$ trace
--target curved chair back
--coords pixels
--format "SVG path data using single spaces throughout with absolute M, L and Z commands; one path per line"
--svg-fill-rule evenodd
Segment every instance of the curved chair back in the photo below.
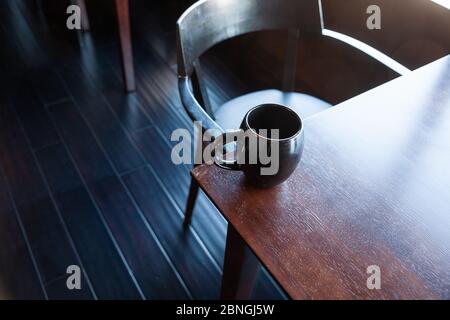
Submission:
M 200 0 L 184 12 L 177 22 L 178 50 L 178 71 L 180 76 L 190 76 L 193 70 L 195 60 L 208 49 L 221 42 L 236 36 L 255 31 L 283 29 L 299 30 L 302 34 L 308 32 L 320 33 L 321 29 L 318 1 L 312 0 Z
M 319 4 L 317 0 L 200 0 L 186 10 L 177 22 L 177 49 L 179 84 L 179 88 L 182 101 L 191 118 L 202 122 L 205 129 L 213 128 L 221 129 L 213 120 L 214 116 L 210 107 L 206 87 L 203 82 L 199 60 L 200 56 L 215 45 L 228 39 L 251 32 L 267 30 L 289 30 L 289 38 L 285 62 L 283 85 L 285 91 L 291 91 L 294 86 L 297 51 L 297 38 L 303 34 L 321 34 L 321 26 Z M 190 76 L 196 77 L 192 83 L 195 95 L 199 97 L 199 101 L 197 101 L 190 89 Z

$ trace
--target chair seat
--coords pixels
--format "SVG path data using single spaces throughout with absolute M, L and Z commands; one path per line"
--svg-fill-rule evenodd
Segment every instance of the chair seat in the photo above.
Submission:
M 215 113 L 215 120 L 224 130 L 231 129 L 238 129 L 246 113 L 252 108 L 258 105 L 268 103 L 274 103 L 284 105 L 292 109 L 303 119 L 325 110 L 331 107 L 331 104 L 312 96 L 305 94 L 293 92 L 286 93 L 275 89 L 268 89 L 243 95 L 233 99 L 220 106 Z

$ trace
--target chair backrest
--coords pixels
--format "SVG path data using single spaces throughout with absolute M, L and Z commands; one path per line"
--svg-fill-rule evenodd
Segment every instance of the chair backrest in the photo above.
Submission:
M 315 33 L 320 34 L 321 28 L 318 0 L 200 0 L 184 12 L 177 22 L 178 72 L 181 77 L 190 76 L 194 70 L 195 61 L 208 49 L 223 41 L 242 34 L 258 31 L 282 29 L 299 31 L 300 35 L 304 33 Z

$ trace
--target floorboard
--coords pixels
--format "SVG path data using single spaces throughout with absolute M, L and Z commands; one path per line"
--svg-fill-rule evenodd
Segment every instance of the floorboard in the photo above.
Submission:
M 182 217 L 177 210 L 173 203 L 168 199 L 166 194 L 158 187 L 158 183 L 153 173 L 147 168 L 143 168 L 124 176 L 125 182 L 130 189 L 134 197 L 149 221 L 157 233 L 158 237 L 165 246 L 173 260 L 176 267 L 183 275 L 187 284 L 191 291 L 194 298 L 201 299 L 214 299 L 218 297 L 220 286 L 220 267 L 215 263 L 207 250 L 192 229 L 184 230 L 182 226 Z
M 54 197 L 80 256 L 81 262 L 87 273 L 97 297 L 105 299 L 124 298 L 141 298 L 140 293 L 130 277 L 129 270 L 125 264 L 107 227 L 102 216 L 79 175 L 68 153 L 62 144 L 58 144 L 39 151 L 37 155 Z
M 25 233 L 32 255 L 35 260 L 39 275 L 43 284 L 51 281 L 65 274 L 67 266 L 79 263 L 66 231 L 47 189 L 33 154 L 25 136 L 20 123 L 13 109 L 14 105 L 1 104 L 0 133 L 0 164 L 3 168 L 7 184 L 11 191 L 12 199 Z
M 0 291 L 0 299 L 11 299 L 15 298 L 26 299 L 42 299 L 45 297 L 41 281 L 39 279 L 35 265 L 30 254 L 30 250 L 23 236 L 22 230 L 18 221 L 16 212 L 10 198 L 6 183 L 1 173 L 0 175 L 0 282 L 2 285 Z
M 186 299 L 191 298 L 191 294 L 185 283 L 184 279 L 174 265 L 173 258 L 169 255 L 161 240 L 157 237 L 156 233 L 146 219 L 144 213 L 135 206 L 117 177 L 113 176 L 94 183 L 92 187 L 94 196 L 120 246 L 123 250 L 126 259 L 130 262 L 130 266 L 147 299 Z
M 95 90 L 95 86 L 90 83 L 90 79 L 83 75 L 82 70 L 77 66 L 64 68 L 61 72 L 63 80 L 71 94 L 71 98 L 75 103 L 76 108 L 89 126 L 95 133 L 96 137 L 103 147 L 106 153 L 119 173 L 124 172 L 143 165 L 143 159 L 131 143 L 120 123 L 113 113 L 110 109 L 104 97 Z
M 23 124 L 31 145 L 33 149 L 38 149 L 58 142 L 59 140 L 54 127 L 45 110 L 45 105 L 40 100 L 34 88 L 30 85 L 26 79 L 24 79 L 14 99 L 14 106 Z

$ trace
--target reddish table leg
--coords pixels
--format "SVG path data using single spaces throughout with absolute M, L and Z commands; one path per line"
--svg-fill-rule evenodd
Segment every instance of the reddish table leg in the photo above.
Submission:
M 90 28 L 89 19 L 87 13 L 85 2 L 85 0 L 77 0 L 76 3 L 80 8 L 81 14 L 81 29 L 84 31 L 88 31 Z
M 228 225 L 226 248 L 222 280 L 221 299 L 249 299 L 251 295 L 258 271 L 260 266 L 259 262 L 244 241 L 231 224 Z
M 128 0 L 115 0 L 118 20 L 119 29 L 120 47 L 121 51 L 122 63 L 123 74 L 125 86 L 126 91 L 130 92 L 135 90 L 135 81 L 133 61 L 132 47 L 131 42 L 130 23 L 129 18 L 129 5 Z

